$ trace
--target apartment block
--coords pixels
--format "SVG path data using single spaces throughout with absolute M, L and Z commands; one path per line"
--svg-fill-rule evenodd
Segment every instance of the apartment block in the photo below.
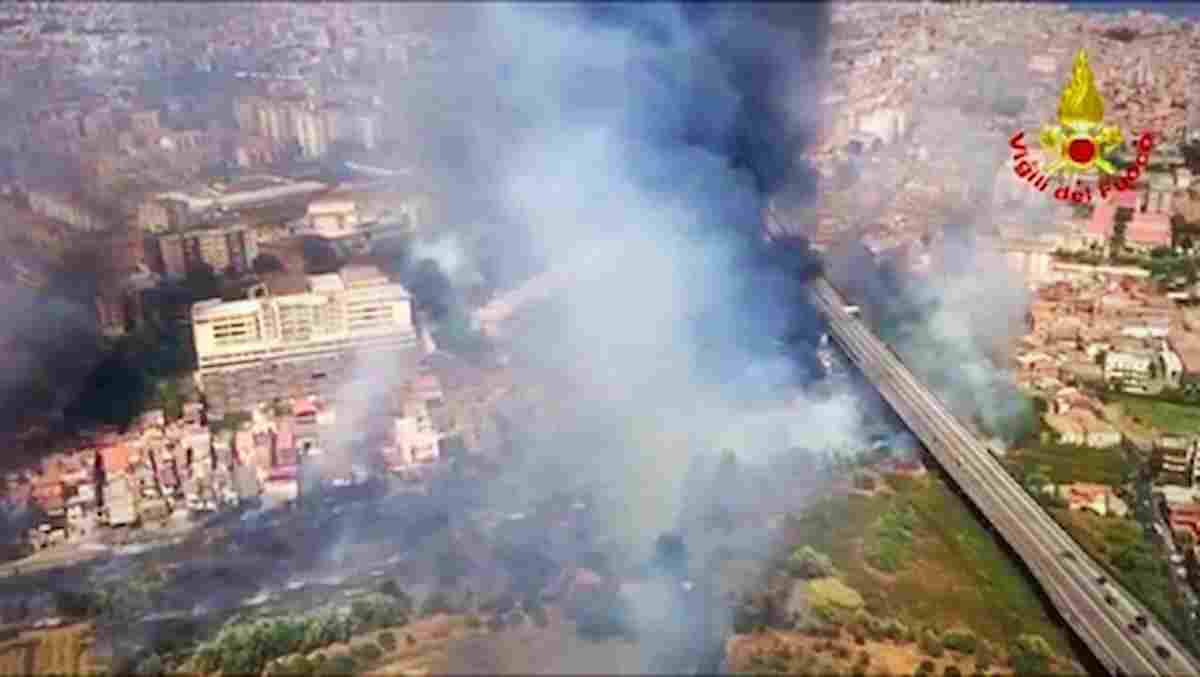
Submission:
M 226 302 L 214 299 L 195 304 L 192 309 L 193 330 L 199 370 L 198 379 L 208 402 L 210 415 L 219 417 L 227 411 L 241 410 L 271 399 L 316 394 L 329 395 L 346 377 L 356 351 L 392 351 L 419 356 L 419 344 L 413 320 L 410 294 L 400 285 L 392 282 L 377 269 L 369 266 L 346 266 L 338 273 L 302 277 L 300 286 L 268 283 L 255 288 L 248 299 Z
M 1118 386 L 1127 391 L 1135 392 L 1143 390 L 1147 381 L 1151 378 L 1154 365 L 1154 356 L 1150 354 L 1112 351 L 1105 354 L 1104 371 L 1105 381 Z
M 204 263 L 218 273 L 227 269 L 238 271 L 248 271 L 258 254 L 257 234 L 254 229 L 242 224 L 234 223 L 162 235 L 158 237 L 158 246 L 161 259 L 162 272 L 168 276 L 178 278 L 183 277 Z

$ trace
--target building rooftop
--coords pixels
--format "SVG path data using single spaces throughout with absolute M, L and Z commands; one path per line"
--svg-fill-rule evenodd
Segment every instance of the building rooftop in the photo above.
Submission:
M 335 293 L 343 291 L 345 287 L 342 277 L 335 273 L 311 275 L 308 278 L 312 292 L 320 294 L 324 294 Z
M 385 283 L 389 281 L 379 268 L 373 266 L 357 264 L 345 265 L 339 272 L 340 277 L 347 287 L 353 287 L 366 285 L 370 284 Z
M 272 295 L 279 296 L 305 293 L 309 291 L 309 278 L 303 274 L 286 272 L 273 272 L 262 275 L 260 278 Z

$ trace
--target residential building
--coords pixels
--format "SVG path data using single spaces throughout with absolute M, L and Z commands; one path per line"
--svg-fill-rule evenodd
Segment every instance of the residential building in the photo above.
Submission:
M 246 178 L 231 184 L 215 183 L 184 190 L 178 190 L 158 194 L 155 199 L 167 213 L 167 227 L 175 229 L 186 228 L 211 221 L 216 214 L 233 212 L 307 199 L 328 189 L 326 184 L 315 181 L 293 181 L 275 176 L 259 175 Z
M 1083 409 L 1072 409 L 1062 414 L 1047 413 L 1043 416 L 1048 427 L 1055 432 L 1059 443 L 1100 448 L 1112 447 L 1121 443 L 1122 436 L 1114 427 L 1096 417 L 1093 412 Z
M 1164 341 L 1160 350 L 1160 358 L 1162 362 L 1163 370 L 1163 377 L 1168 387 L 1177 388 L 1181 386 L 1184 373 L 1183 364 L 1179 355 Z
M 434 425 L 426 403 L 420 400 L 413 400 L 405 404 L 403 416 L 396 418 L 394 422 L 394 436 L 395 448 L 393 465 L 405 466 L 436 461 L 440 456 L 439 442 L 440 436 Z
M 1104 365 L 1104 377 L 1106 382 L 1117 386 L 1128 391 L 1136 391 L 1143 390 L 1146 384 L 1153 375 L 1153 371 L 1155 359 L 1153 355 L 1137 352 L 1111 351 L 1105 354 Z
M 103 498 L 104 512 L 108 526 L 126 526 L 134 524 L 138 520 L 135 493 L 130 486 L 130 481 L 123 476 L 108 481 L 104 487 Z
M 218 417 L 228 410 L 245 410 L 262 401 L 323 393 L 341 382 L 352 354 L 359 350 L 419 353 L 409 293 L 372 266 L 346 266 L 338 273 L 303 277 L 298 288 L 286 288 L 287 293 L 272 293 L 270 284 L 257 287 L 246 300 L 225 302 L 215 299 L 194 304 L 192 311 L 193 330 L 199 367 L 198 378 L 213 416 Z
M 329 196 L 321 199 L 315 200 L 308 205 L 306 219 L 309 226 L 316 235 L 330 239 L 334 239 L 356 234 L 360 223 L 358 206 L 352 197 Z
M 1192 469 L 1195 451 L 1195 442 L 1191 437 L 1177 436 L 1163 436 L 1156 441 L 1152 457 L 1152 465 L 1158 476 L 1158 483 L 1189 487 L 1192 483 Z
M 1061 498 L 1066 501 L 1070 510 L 1084 510 L 1102 516 L 1111 514 L 1118 517 L 1124 517 L 1129 511 L 1128 505 L 1115 495 L 1111 487 L 1105 485 L 1088 483 L 1072 483 L 1058 486 L 1058 492 Z
M 256 231 L 240 222 L 160 235 L 158 239 L 159 254 L 161 258 L 161 272 L 171 278 L 181 278 L 205 264 L 218 273 L 227 270 L 242 272 L 249 271 L 254 260 L 259 255 Z
M 79 231 L 99 231 L 108 229 L 113 223 L 112 219 L 87 204 L 82 196 L 70 193 L 48 189 L 32 189 L 26 192 L 30 207 L 36 214 L 66 223 Z

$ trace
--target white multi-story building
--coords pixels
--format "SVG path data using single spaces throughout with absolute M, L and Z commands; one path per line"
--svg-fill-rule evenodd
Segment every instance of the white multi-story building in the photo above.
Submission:
M 392 282 L 376 268 L 369 266 L 345 266 L 339 273 L 308 276 L 303 292 L 274 295 L 265 284 L 252 292 L 249 299 L 227 302 L 214 299 L 195 304 L 191 310 L 198 369 L 197 378 L 210 407 L 210 415 L 220 416 L 226 410 L 246 410 L 258 403 L 280 397 L 294 397 L 320 392 L 340 382 L 350 353 L 358 349 L 411 351 L 419 354 L 419 343 L 413 320 L 410 294 L 400 285 Z
M 1104 373 L 1106 382 L 1119 386 L 1128 391 L 1139 391 L 1143 389 L 1147 381 L 1151 378 L 1155 360 L 1152 354 L 1113 351 L 1105 354 Z

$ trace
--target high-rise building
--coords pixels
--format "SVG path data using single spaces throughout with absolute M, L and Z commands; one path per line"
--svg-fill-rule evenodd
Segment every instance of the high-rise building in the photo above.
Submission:
M 418 358 L 420 353 L 409 293 L 372 266 L 345 266 L 339 273 L 300 277 L 299 284 L 269 283 L 253 290 L 249 299 L 227 302 L 214 299 L 193 305 L 192 320 L 201 387 L 212 415 L 219 416 L 227 411 L 247 409 L 259 403 L 277 398 L 329 393 L 342 382 L 354 351 L 396 351 Z

